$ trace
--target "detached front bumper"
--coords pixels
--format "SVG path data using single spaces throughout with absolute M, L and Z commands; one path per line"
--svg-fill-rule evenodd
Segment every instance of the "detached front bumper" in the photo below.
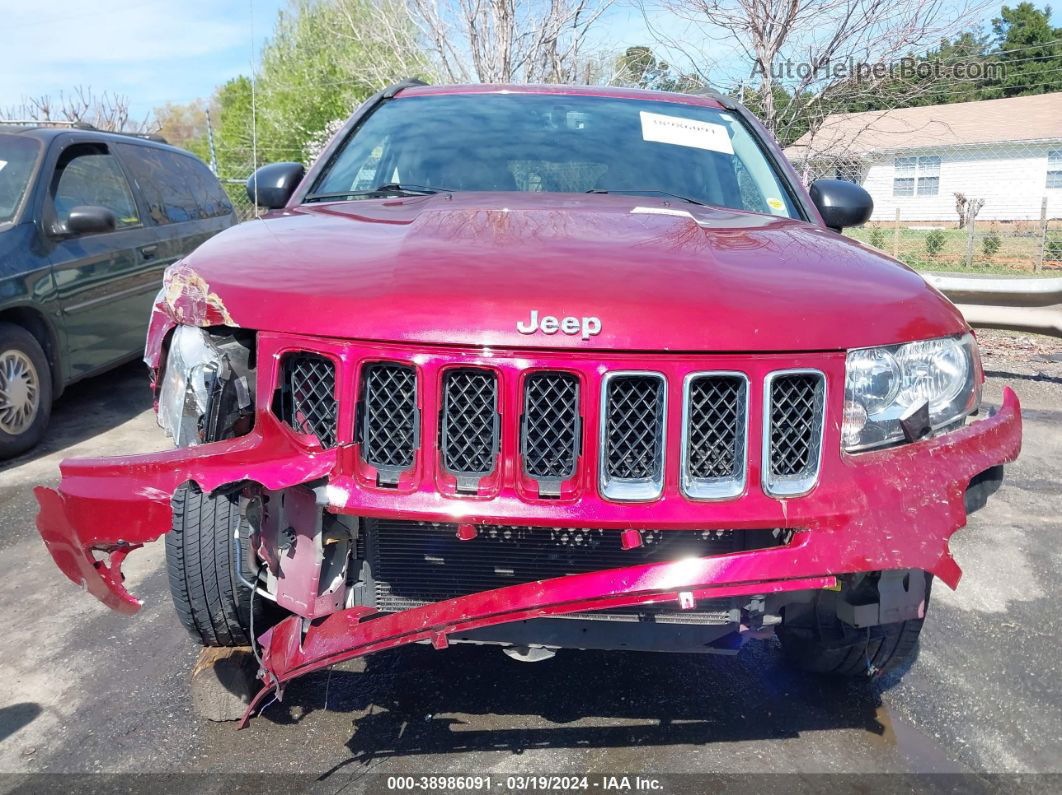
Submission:
M 122 585 L 121 563 L 129 552 L 171 530 L 171 498 L 177 487 L 192 480 L 205 492 L 240 484 L 255 484 L 272 491 L 325 480 L 329 511 L 362 516 L 395 516 L 445 522 L 519 521 L 528 525 L 589 526 L 621 529 L 649 527 L 788 527 L 801 529 L 787 546 L 582 574 L 488 591 L 383 616 L 365 608 L 344 609 L 313 621 L 304 634 L 300 616 L 290 617 L 262 636 L 265 683 L 274 687 L 311 670 L 375 651 L 425 639 L 444 647 L 447 635 L 517 620 L 620 607 L 829 587 L 835 575 L 889 569 L 923 569 L 955 588 L 962 573 L 949 553 L 948 538 L 967 521 L 964 497 L 973 479 L 990 468 L 1017 459 L 1021 443 L 1021 419 L 1018 398 L 1008 387 L 996 414 L 939 437 L 883 451 L 840 458 L 811 494 L 779 501 L 755 491 L 731 502 L 696 505 L 696 512 L 680 516 L 646 506 L 594 504 L 593 515 L 582 516 L 575 505 L 522 504 L 501 498 L 487 502 L 411 494 L 404 497 L 363 496 L 351 481 L 345 449 L 309 452 L 278 426 L 261 421 L 248 436 L 203 446 L 139 456 L 65 461 L 58 490 L 38 488 L 40 534 L 63 573 L 113 609 L 132 614 L 141 605 Z

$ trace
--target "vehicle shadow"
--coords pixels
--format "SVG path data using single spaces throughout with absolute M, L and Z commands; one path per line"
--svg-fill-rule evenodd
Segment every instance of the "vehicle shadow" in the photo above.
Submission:
M 0 743 L 4 740 L 35 720 L 43 711 L 39 704 L 31 702 L 21 702 L 0 708 Z
M 1048 375 L 1041 373 L 1031 374 L 1017 373 L 1001 370 L 986 370 L 984 374 L 988 377 L 1006 379 L 1032 381 L 1058 384 L 1062 384 L 1062 377 Z
M 0 462 L 0 473 L 72 446 L 105 432 L 125 422 L 151 407 L 152 399 L 145 365 L 137 359 L 107 372 L 71 385 L 53 405 L 51 421 L 44 438 L 37 446 L 19 456 Z
M 366 658 L 363 671 L 319 672 L 290 684 L 282 704 L 273 704 L 259 719 L 291 724 L 320 709 L 353 714 L 353 732 L 346 744 L 352 756 L 323 776 L 382 758 L 506 750 L 516 754 L 530 749 L 668 746 L 792 738 L 808 731 L 854 727 L 881 736 L 886 728 L 880 721 L 880 688 L 865 683 L 841 681 L 800 674 L 785 667 L 775 644 L 748 644 L 738 656 L 658 654 L 631 652 L 561 652 L 552 660 L 534 664 L 517 663 L 490 647 L 455 646 L 441 653 L 425 647 L 408 647 Z

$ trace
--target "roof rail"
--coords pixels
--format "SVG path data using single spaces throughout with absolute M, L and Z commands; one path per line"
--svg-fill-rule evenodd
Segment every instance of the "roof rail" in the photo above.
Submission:
M 157 133 L 140 133 L 128 131 L 101 130 L 91 123 L 79 120 L 75 121 L 59 120 L 11 120 L 0 118 L 0 126 L 15 126 L 31 128 L 39 128 L 58 127 L 138 138 L 168 145 L 169 143 L 163 136 Z
M 46 127 L 50 126 L 65 127 L 75 127 L 79 122 L 56 120 L 48 120 L 44 121 L 40 120 L 20 119 L 6 119 L 0 118 L 0 125 L 36 127 Z
M 382 98 L 389 99 L 395 97 L 398 93 L 407 88 L 418 86 L 425 86 L 429 84 L 415 77 L 407 77 L 385 88 L 382 93 Z
M 169 145 L 168 141 L 165 137 L 158 133 L 146 133 L 124 132 L 112 132 L 112 134 L 120 135 L 138 138 L 158 143 Z

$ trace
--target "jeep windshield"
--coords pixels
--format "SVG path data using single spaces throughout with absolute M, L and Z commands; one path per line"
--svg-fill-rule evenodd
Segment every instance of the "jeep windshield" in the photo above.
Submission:
M 800 217 L 787 190 L 751 132 L 733 114 L 714 108 L 672 102 L 568 95 L 515 93 L 413 96 L 386 102 L 361 123 L 336 152 L 304 201 L 379 198 L 384 195 L 417 195 L 433 191 L 504 191 L 578 193 L 625 193 L 790 217 Z
M 0 134 L 0 225 L 14 220 L 21 203 L 41 150 L 39 142 L 34 139 L 21 136 Z

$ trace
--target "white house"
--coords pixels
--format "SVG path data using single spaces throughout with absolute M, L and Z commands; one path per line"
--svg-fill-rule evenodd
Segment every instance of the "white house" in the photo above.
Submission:
M 977 221 L 1039 220 L 1045 198 L 1048 218 L 1062 218 L 1062 92 L 1042 95 L 889 110 L 829 115 L 817 132 L 806 134 L 786 150 L 786 154 L 807 180 L 829 175 L 862 183 L 875 200 L 873 221 L 892 221 L 898 207 L 903 221 L 957 222 L 956 193 L 985 201 Z

